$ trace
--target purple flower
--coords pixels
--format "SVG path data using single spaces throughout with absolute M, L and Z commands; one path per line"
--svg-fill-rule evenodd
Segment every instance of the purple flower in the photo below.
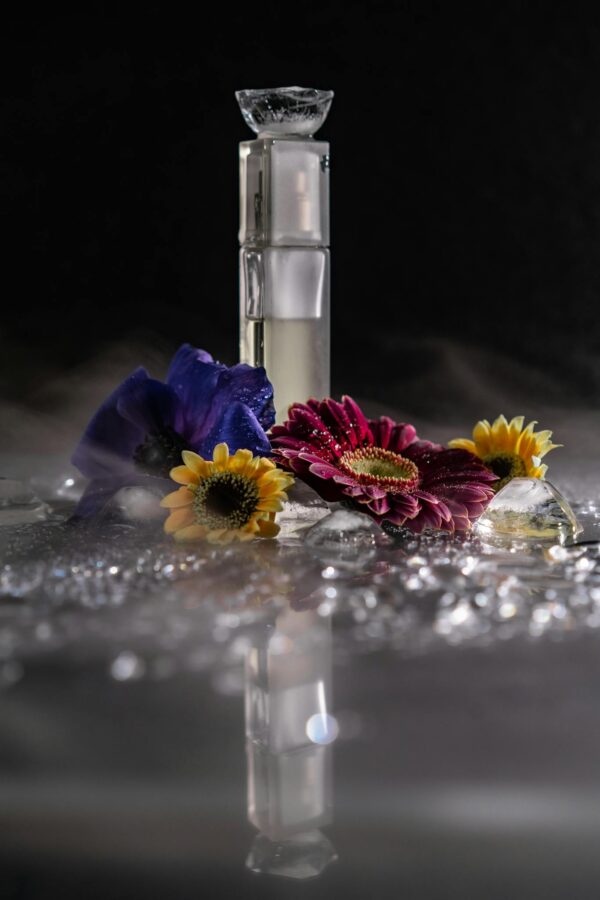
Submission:
M 172 359 L 165 383 L 151 378 L 144 368 L 138 368 L 111 394 L 91 419 L 72 457 L 72 463 L 91 481 L 76 511 L 79 516 L 89 516 L 97 513 L 122 486 L 144 485 L 166 493 L 173 487 L 168 478 L 170 470 L 181 463 L 181 452 L 189 449 L 208 459 L 217 443 L 226 442 L 232 454 L 239 449 L 249 449 L 255 456 L 270 454 L 270 444 L 265 432 L 274 423 L 273 390 L 264 369 L 241 364 L 231 367 L 215 362 L 208 352 L 183 344 Z

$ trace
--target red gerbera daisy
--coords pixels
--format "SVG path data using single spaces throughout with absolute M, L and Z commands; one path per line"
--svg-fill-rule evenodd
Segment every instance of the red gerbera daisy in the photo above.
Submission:
M 447 449 L 431 442 L 419 440 L 413 425 L 393 422 L 392 418 L 368 419 L 353 399 L 345 396 L 340 403 L 330 399 L 293 404 L 288 413 L 289 419 L 282 425 L 272 427 L 271 442 L 277 461 L 310 485 L 327 501 L 351 501 L 361 510 L 372 516 L 378 523 L 387 522 L 419 532 L 426 528 L 465 531 L 481 514 L 494 494 L 491 485 L 497 478 L 474 455 L 465 450 Z

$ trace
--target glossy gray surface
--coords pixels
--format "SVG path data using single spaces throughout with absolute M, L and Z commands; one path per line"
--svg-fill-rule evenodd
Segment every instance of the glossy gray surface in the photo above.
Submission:
M 506 898 L 596 898 L 600 868 L 600 746 L 597 549 L 590 546 L 565 561 L 519 551 L 503 562 L 476 543 L 400 541 L 371 551 L 338 573 L 293 534 L 275 546 L 256 545 L 238 554 L 197 551 L 197 569 L 145 532 L 134 537 L 131 552 L 125 539 L 99 535 L 93 547 L 120 570 L 82 595 L 75 580 L 44 570 L 21 597 L 5 592 L 1 608 L 0 854 L 3 898 L 91 898 L 312 897 Z M 333 616 L 333 712 L 340 730 L 332 746 L 333 800 L 331 823 L 323 828 L 338 857 L 316 878 L 302 881 L 249 872 L 245 862 L 258 832 L 248 823 L 244 709 L 244 661 L 251 645 L 272 633 L 276 614 L 303 617 L 312 608 Z M 589 498 L 594 469 L 557 468 L 555 480 L 584 515 L 587 538 L 598 536 L 597 510 Z M 146 553 L 137 591 L 131 596 L 107 592 L 127 570 L 129 554 L 156 540 L 156 547 Z M 3 541 L 3 562 L 13 559 L 12 583 L 32 571 L 12 528 Z M 83 546 L 68 532 L 61 559 L 73 566 Z

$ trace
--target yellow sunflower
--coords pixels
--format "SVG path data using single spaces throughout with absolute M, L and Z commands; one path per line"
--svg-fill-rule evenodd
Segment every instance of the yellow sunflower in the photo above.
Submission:
M 549 451 L 561 445 L 551 443 L 552 432 L 547 430 L 534 432 L 536 421 L 532 421 L 524 428 L 524 416 L 516 416 L 509 423 L 504 415 L 500 415 L 492 425 L 486 420 L 478 421 L 473 430 L 473 440 L 465 439 L 455 439 L 449 442 L 449 447 L 467 450 L 479 457 L 485 465 L 495 473 L 499 479 L 493 486 L 496 492 L 514 477 L 529 477 L 543 479 L 548 467 L 540 461 Z
M 279 469 L 269 458 L 253 457 L 252 451 L 241 449 L 230 457 L 227 444 L 221 443 L 214 448 L 212 461 L 204 459 L 192 451 L 182 451 L 183 464 L 172 469 L 169 476 L 183 486 L 163 499 L 160 504 L 171 511 L 164 525 L 165 532 L 173 535 L 177 541 L 205 539 L 213 543 L 228 543 L 233 540 L 247 541 L 256 537 L 276 537 L 280 528 L 275 523 L 275 514 L 283 508 L 283 504 L 287 499 L 286 490 L 293 482 L 293 477 Z

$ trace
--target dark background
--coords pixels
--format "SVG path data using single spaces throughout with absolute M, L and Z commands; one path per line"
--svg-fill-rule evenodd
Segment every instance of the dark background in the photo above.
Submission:
M 497 415 L 497 406 L 482 408 L 482 397 L 516 399 L 519 413 L 541 399 L 559 406 L 595 406 L 600 390 L 598 300 L 600 292 L 600 27 L 597 15 L 554 10 L 542 3 L 465 6 L 396 3 L 264 4 L 182 7 L 158 4 L 124 12 L 89 3 L 70 13 L 25 10 L 3 23 L 2 184 L 9 239 L 4 242 L 0 396 L 34 407 L 54 378 L 77 375 L 117 345 L 124 370 L 156 354 L 166 356 L 186 339 L 231 364 L 237 353 L 237 142 L 250 137 L 232 93 L 238 88 L 296 84 L 335 89 L 336 97 L 322 136 L 332 144 L 333 388 L 434 416 L 473 395 L 480 415 Z

